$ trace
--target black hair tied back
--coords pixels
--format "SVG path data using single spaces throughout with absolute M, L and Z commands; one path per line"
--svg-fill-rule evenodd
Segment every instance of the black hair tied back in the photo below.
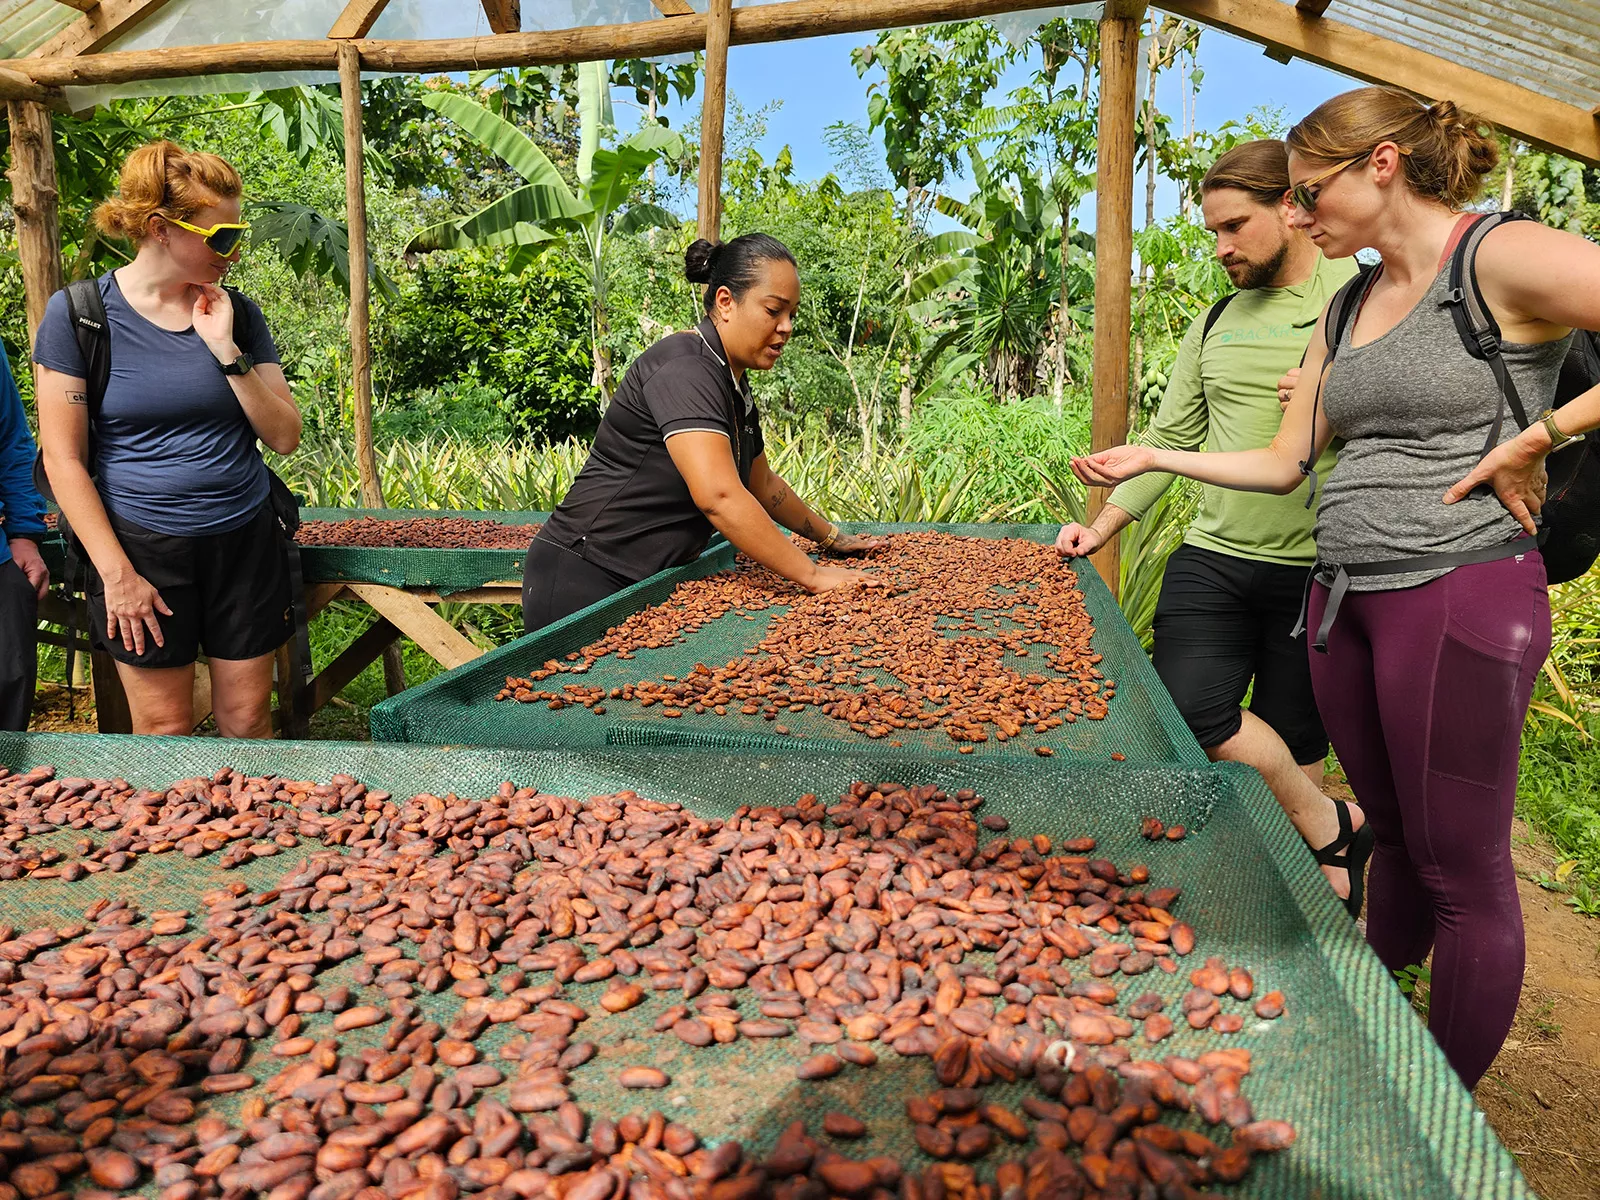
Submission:
M 722 253 L 723 246 L 703 239 L 697 239 L 685 251 L 685 272 L 687 280 L 692 283 L 706 284 L 710 282 L 715 266 Z
M 795 265 L 795 258 L 783 243 L 767 234 L 751 232 L 725 243 L 714 244 L 704 239 L 694 241 L 685 252 L 685 275 L 688 282 L 706 285 L 706 309 L 710 310 L 720 289 L 726 287 L 736 302 L 760 280 L 762 266 L 768 262 L 779 261 Z

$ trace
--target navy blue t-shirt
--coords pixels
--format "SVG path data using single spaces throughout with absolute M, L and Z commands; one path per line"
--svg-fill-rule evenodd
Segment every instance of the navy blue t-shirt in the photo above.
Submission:
M 225 532 L 246 522 L 268 498 L 269 482 L 253 430 L 216 359 L 192 327 L 179 332 L 162 329 L 131 308 L 111 271 L 98 280 L 111 333 L 110 376 L 95 428 L 99 489 L 108 512 L 121 519 L 168 536 L 194 536 Z M 84 378 L 87 368 L 68 315 L 65 292 L 53 295 L 36 335 L 33 362 L 64 374 Z M 258 305 L 237 295 L 244 306 L 242 350 L 257 362 L 278 363 L 278 354 Z

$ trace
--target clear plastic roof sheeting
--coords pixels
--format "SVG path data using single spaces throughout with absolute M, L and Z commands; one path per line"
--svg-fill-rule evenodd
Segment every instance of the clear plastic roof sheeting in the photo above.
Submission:
M 1600 104 L 1600 0 L 1354 0 L 1332 0 L 1325 17 L 1495 76 L 1587 111 Z M 107 48 L 112 50 L 326 37 L 345 0 L 173 0 Z M 370 34 L 377 39 L 423 39 L 489 36 L 488 22 L 478 0 L 392 0 Z M 650 0 L 522 0 L 523 29 L 533 31 L 663 19 Z M 55 0 L 0 0 L 0 53 L 11 58 L 33 52 L 80 16 L 74 9 Z M 284 74 L 269 76 L 202 77 L 190 80 L 69 89 L 69 99 L 76 107 L 128 94 L 181 91 L 231 91 L 333 79 L 332 73 Z M 1082 3 L 1021 11 L 990 18 L 1006 37 L 1020 43 L 1044 20 L 1061 15 L 1094 17 L 1102 5 Z M 735 0 L 743 7 L 775 2 L 779 0 Z M 688 0 L 697 11 L 705 11 L 709 0 Z M 1291 8 L 1294 0 L 1269 0 Z
M 253 0 L 222 4 L 214 0 L 171 0 L 155 14 L 103 48 L 112 51 L 325 37 L 345 6 L 345 0 Z M 472 0 L 391 0 L 368 36 L 395 40 L 485 37 L 493 34 L 481 5 Z M 334 81 L 335 72 L 277 72 L 249 76 L 219 75 L 66 89 L 69 104 L 76 110 L 125 96 L 235 92 Z M 649 21 L 662 17 L 650 0 L 522 0 L 523 32 Z M 79 14 L 54 0 L 0 0 L 0 37 L 12 54 L 25 54 L 64 28 Z M 1045 21 L 1060 16 L 1099 17 L 1100 3 L 1082 3 L 1007 13 L 991 19 L 1003 35 L 1018 46 Z M 781 2 L 777 0 L 736 0 L 741 7 Z M 688 0 L 696 11 L 705 12 L 709 0 Z M 13 21 L 18 26 L 15 38 L 9 37 Z

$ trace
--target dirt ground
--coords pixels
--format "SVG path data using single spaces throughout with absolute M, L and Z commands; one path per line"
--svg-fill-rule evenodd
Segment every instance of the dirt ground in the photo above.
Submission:
M 1512 1034 L 1475 1095 L 1503 1142 L 1517 1158 L 1531 1186 L 1543 1200 L 1600 1200 L 1600 919 L 1581 917 L 1563 902 L 1563 894 L 1542 888 L 1535 880 L 1553 875 L 1558 859 L 1552 847 L 1518 819 L 1513 832 L 1513 859 L 1518 872 L 1527 943 L 1527 965 L 1521 1001 Z M 92 700 L 86 689 L 78 693 L 76 719 L 69 719 L 66 691 L 46 684 L 40 689 L 33 729 L 69 732 L 94 732 Z M 314 722 L 314 737 L 358 739 L 365 735 L 358 715 L 329 707 Z M 1340 781 L 1329 778 L 1328 793 L 1350 797 Z
M 1580 916 L 1565 904 L 1560 894 L 1541 888 L 1534 880 L 1552 873 L 1558 860 L 1551 847 L 1516 821 L 1512 855 L 1518 872 L 1527 946 L 1527 968 L 1515 1025 L 1499 1056 L 1475 1094 L 1506 1147 L 1517 1157 L 1531 1186 L 1545 1200 L 1600 1200 L 1600 920 Z

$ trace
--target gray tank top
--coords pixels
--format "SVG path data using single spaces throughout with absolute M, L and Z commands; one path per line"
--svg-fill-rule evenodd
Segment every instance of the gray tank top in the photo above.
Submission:
M 1357 348 L 1350 343 L 1356 320 L 1349 323 L 1322 392 L 1329 424 L 1346 443 L 1322 491 L 1315 532 L 1319 558 L 1326 563 L 1347 564 L 1483 549 L 1517 538 L 1523 530 L 1492 493 L 1444 505 L 1442 495 L 1478 463 L 1502 397 L 1490 365 L 1467 354 L 1444 300 L 1448 291 L 1448 270 L 1441 272 L 1417 306 L 1386 334 Z M 1535 419 L 1552 401 L 1570 337 L 1539 344 L 1502 343 L 1503 357 L 1530 419 Z M 1353 592 L 1414 587 L 1446 574 L 1448 570 L 1350 578 Z M 1510 440 L 1520 432 L 1508 406 L 1500 440 Z

